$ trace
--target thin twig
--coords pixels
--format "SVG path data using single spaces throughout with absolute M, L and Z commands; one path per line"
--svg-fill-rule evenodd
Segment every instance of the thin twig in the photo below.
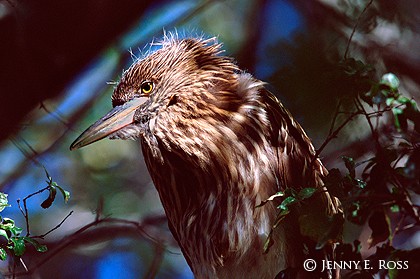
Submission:
M 392 237 L 390 238 L 391 242 L 390 244 L 392 245 L 392 241 L 400 229 L 404 220 L 405 220 L 406 215 L 403 212 L 402 216 L 399 221 L 397 225 L 393 231 L 392 233 Z
M 15 147 L 27 158 L 37 165 L 39 166 L 43 164 L 37 160 L 37 158 L 39 155 L 39 154 L 26 140 L 21 137 L 17 138 L 12 136 L 10 139 L 10 140 Z M 21 142 L 30 150 L 32 154 L 30 154 L 27 150 L 20 142 Z
M 317 159 L 323 150 L 328 144 L 332 139 L 336 138 L 341 130 L 356 116 L 360 114 L 360 111 L 356 111 L 356 112 L 351 113 L 349 117 L 338 127 L 333 131 L 331 133 L 331 130 L 329 134 L 327 137 L 320 147 L 317 149 L 313 159 L 312 164 Z M 332 121 L 335 122 L 335 120 Z
M 344 55 L 344 59 L 347 59 L 347 56 L 352 39 L 357 28 L 363 15 L 371 4 L 373 3 L 373 0 L 371 0 L 365 7 L 359 16 L 356 22 L 356 23 L 353 28 L 350 36 L 348 40 L 348 41 Z
M 27 265 L 25 263 L 21 257 L 19 258 L 20 262 L 26 271 L 28 271 Z
M 88 234 L 89 230 L 99 225 L 125 225 L 130 227 L 134 227 L 136 231 L 140 232 L 141 235 L 150 240 L 158 246 L 162 246 L 162 250 L 165 247 L 161 241 L 149 235 L 145 230 L 141 222 L 132 221 L 123 219 L 115 218 L 110 218 L 106 217 L 95 220 L 81 228 L 72 234 L 60 240 L 60 245 L 54 249 L 50 251 L 38 262 L 33 265 L 33 267 L 29 268 L 27 272 L 12 272 L 12 274 L 5 274 L 6 277 L 14 276 L 18 276 L 31 275 L 38 269 L 53 258 L 59 253 L 66 248 L 74 243 L 81 245 L 80 237 L 81 238 Z M 95 237 L 95 240 L 98 241 L 98 237 Z M 123 231 L 127 231 L 126 227 Z M 112 230 L 115 231 L 114 227 Z M 97 233 L 94 234 L 97 235 Z
M 95 213 L 96 217 L 95 215 L 95 220 L 98 221 L 101 217 L 103 212 L 104 204 L 104 200 L 103 196 L 101 196 L 98 201 L 98 203 Z
M 355 163 L 355 168 L 356 168 L 366 163 L 368 163 L 375 159 L 375 157 L 371 157 L 371 158 L 358 162 Z
M 367 113 L 366 115 L 372 117 L 377 117 L 377 118 L 381 117 L 384 113 L 392 111 L 392 109 L 397 108 L 399 108 L 405 105 L 406 104 L 399 104 L 399 105 L 391 107 L 392 106 L 387 106 L 383 109 L 382 110 L 378 109 L 378 110 Z
M 413 203 L 412 199 L 411 201 L 411 196 L 407 189 L 404 185 L 402 185 L 399 179 L 393 174 L 393 184 L 398 188 L 399 188 L 404 195 L 405 199 L 405 203 L 406 202 L 408 206 L 404 206 L 404 207 L 410 215 L 412 217 L 416 220 L 417 224 L 420 224 L 420 217 L 418 209 Z
M 341 99 L 339 99 L 337 103 L 335 112 L 332 120 L 331 123 L 329 131 L 329 135 L 333 133 L 333 129 L 334 129 L 337 118 L 339 114 L 339 110 L 341 106 Z
M 70 211 L 62 221 L 57 225 L 56 226 L 45 233 L 41 235 L 31 237 L 33 238 L 37 238 L 44 239 L 45 235 L 46 237 L 47 235 L 61 227 L 62 224 L 72 215 L 74 211 Z
M 358 110 L 361 111 L 362 111 L 362 113 L 365 117 L 367 121 L 369 126 L 375 143 L 375 147 L 377 148 L 377 151 L 379 151 L 381 147 L 379 141 L 379 137 L 377 132 L 372 123 L 370 119 L 370 117 L 363 105 L 358 97 L 357 96 L 354 100 L 355 105 Z
M 412 224 L 408 224 L 406 225 L 397 232 L 399 233 L 412 228 L 420 224 L 416 223 L 410 223 Z
M 376 117 L 376 128 L 374 129 L 378 130 L 379 128 L 380 122 L 380 118 L 381 114 L 378 114 L 378 117 Z M 381 107 L 379 103 L 377 106 L 377 108 L 376 112 L 377 112 L 381 111 Z
M 21 212 L 25 219 L 26 225 L 26 232 L 27 230 L 26 236 L 30 236 L 30 230 L 29 217 L 29 213 L 27 207 L 27 199 L 31 198 L 33 196 L 41 193 L 48 189 L 50 187 L 48 184 L 48 186 L 33 193 L 27 196 L 23 199 L 23 209 L 20 203 L 20 199 L 17 200 L 18 206 Z
M 401 152 L 401 153 L 398 157 L 394 162 L 392 166 L 393 169 L 395 169 L 400 161 L 410 153 L 410 150 L 404 149 Z
M 40 108 L 42 109 L 49 114 L 60 123 L 61 123 L 65 126 L 70 128 L 71 126 L 70 124 L 66 122 L 62 116 L 57 112 L 54 112 L 48 109 L 42 101 L 40 104 Z
M 163 260 L 164 252 L 164 246 L 160 243 L 156 243 L 155 248 L 155 254 L 153 258 L 152 262 L 149 268 L 144 277 L 144 279 L 152 279 L 156 277 L 157 272 L 158 272 L 160 267 Z
M 38 152 L 31 154 L 20 148 L 19 142 L 15 138 L 11 137 L 10 139 L 14 145 L 16 145 L 18 148 L 24 155 L 27 159 L 20 162 L 20 163 L 0 184 L 0 188 L 6 185 L 15 180 L 23 174 L 31 161 L 35 163 L 39 166 L 44 166 L 36 159 L 43 155 L 53 151 L 63 142 L 63 138 L 67 137 L 68 131 L 74 130 L 70 127 L 66 127 L 62 134 L 55 139 L 48 147 Z M 89 100 L 76 110 L 69 119 L 68 122 L 72 124 L 78 122 L 78 120 L 84 116 L 87 110 L 88 112 L 91 108 L 97 96 L 104 90 L 105 86 L 103 86 L 96 91 Z M 26 144 L 32 151 L 30 144 L 26 142 Z

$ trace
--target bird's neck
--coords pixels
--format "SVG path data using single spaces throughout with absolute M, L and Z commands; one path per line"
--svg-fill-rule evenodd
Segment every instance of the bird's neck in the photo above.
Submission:
M 238 122 L 243 120 L 244 115 L 230 115 L 237 120 L 230 122 L 211 123 L 214 119 L 197 119 L 189 123 L 196 128 L 210 122 L 205 129 L 194 132 L 194 136 L 180 146 L 177 142 L 173 144 L 166 138 L 155 137 L 155 143 L 161 160 L 156 160 L 152 147 L 143 140 L 143 153 L 152 178 L 158 191 L 172 230 L 179 242 L 186 256 L 191 255 L 191 261 L 197 261 L 195 266 L 223 266 L 234 258 L 238 259 L 251 251 L 262 256 L 263 245 L 274 221 L 276 210 L 274 206 L 256 207 L 260 202 L 275 193 L 276 179 L 270 160 L 263 154 L 271 154 L 272 150 L 264 150 L 271 145 L 267 142 L 251 142 L 248 132 L 261 141 L 266 141 L 253 127 L 246 127 Z M 194 248 L 187 243 L 195 243 Z
M 262 258 L 263 244 L 271 228 L 276 209 L 270 205 L 256 209 L 256 205 L 273 193 L 265 193 L 257 188 L 263 184 L 275 185 L 275 179 L 270 173 L 269 166 L 265 165 L 262 158 L 256 162 L 249 162 L 245 153 L 246 147 L 240 147 L 244 153 L 238 156 L 239 152 L 232 142 L 226 141 L 226 146 L 221 147 L 217 153 L 205 153 L 209 156 L 209 161 L 202 161 L 199 154 L 192 162 L 191 157 L 187 157 L 183 150 L 171 150 L 161 149 L 163 162 L 158 165 L 154 165 L 156 161 L 152 156 L 150 151 L 144 151 L 146 161 L 155 185 L 158 191 L 172 230 L 186 256 L 190 256 L 193 268 L 213 268 L 217 266 L 223 266 L 234 258 L 238 259 L 251 251 Z

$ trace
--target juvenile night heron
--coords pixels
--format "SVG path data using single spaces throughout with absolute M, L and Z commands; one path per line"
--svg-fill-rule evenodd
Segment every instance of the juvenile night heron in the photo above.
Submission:
M 324 190 L 322 179 L 326 174 L 326 170 L 320 161 L 314 157 L 315 152 L 310 140 L 301 127 L 277 99 L 265 89 L 264 84 L 238 68 L 232 59 L 221 54 L 221 45 L 214 39 L 189 38 L 181 39 L 174 35 L 164 37 L 160 49 L 137 61 L 124 73 L 112 96 L 113 109 L 90 127 L 71 145 L 71 149 L 79 148 L 106 137 L 124 139 L 139 139 L 147 166 L 159 194 L 169 222 L 169 226 L 192 270 L 197 278 L 272 278 L 289 274 L 292 278 L 321 277 L 321 273 L 303 271 L 303 261 L 322 252 L 313 248 L 323 235 L 323 220 L 339 212 L 339 202 Z M 277 192 L 290 188 L 298 190 L 307 187 L 322 188 L 305 205 L 295 205 L 290 212 L 273 231 L 271 248 L 265 254 L 263 247 L 279 211 L 275 202 L 270 202 L 260 207 L 256 206 Z

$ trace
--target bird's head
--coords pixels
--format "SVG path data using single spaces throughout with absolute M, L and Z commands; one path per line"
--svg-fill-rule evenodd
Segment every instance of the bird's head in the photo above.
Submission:
M 170 38 L 166 37 L 160 44 L 162 48 L 138 60 L 125 72 L 115 89 L 112 96 L 113 109 L 91 126 L 76 139 L 71 146 L 71 150 L 79 148 L 104 138 L 136 139 L 148 133 L 152 133 L 155 125 L 161 121 L 165 121 L 166 128 L 171 129 L 170 121 L 184 121 L 215 113 L 220 108 L 234 105 L 227 92 L 232 92 L 237 83 L 233 76 L 237 68 L 230 58 L 221 55 L 221 45 L 217 43 L 215 39 L 200 39 L 192 38 L 186 39 Z

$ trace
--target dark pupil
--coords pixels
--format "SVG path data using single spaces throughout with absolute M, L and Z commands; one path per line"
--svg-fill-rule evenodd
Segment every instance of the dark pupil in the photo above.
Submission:
M 149 83 L 144 83 L 142 87 L 143 91 L 148 92 L 151 90 L 151 84 Z

